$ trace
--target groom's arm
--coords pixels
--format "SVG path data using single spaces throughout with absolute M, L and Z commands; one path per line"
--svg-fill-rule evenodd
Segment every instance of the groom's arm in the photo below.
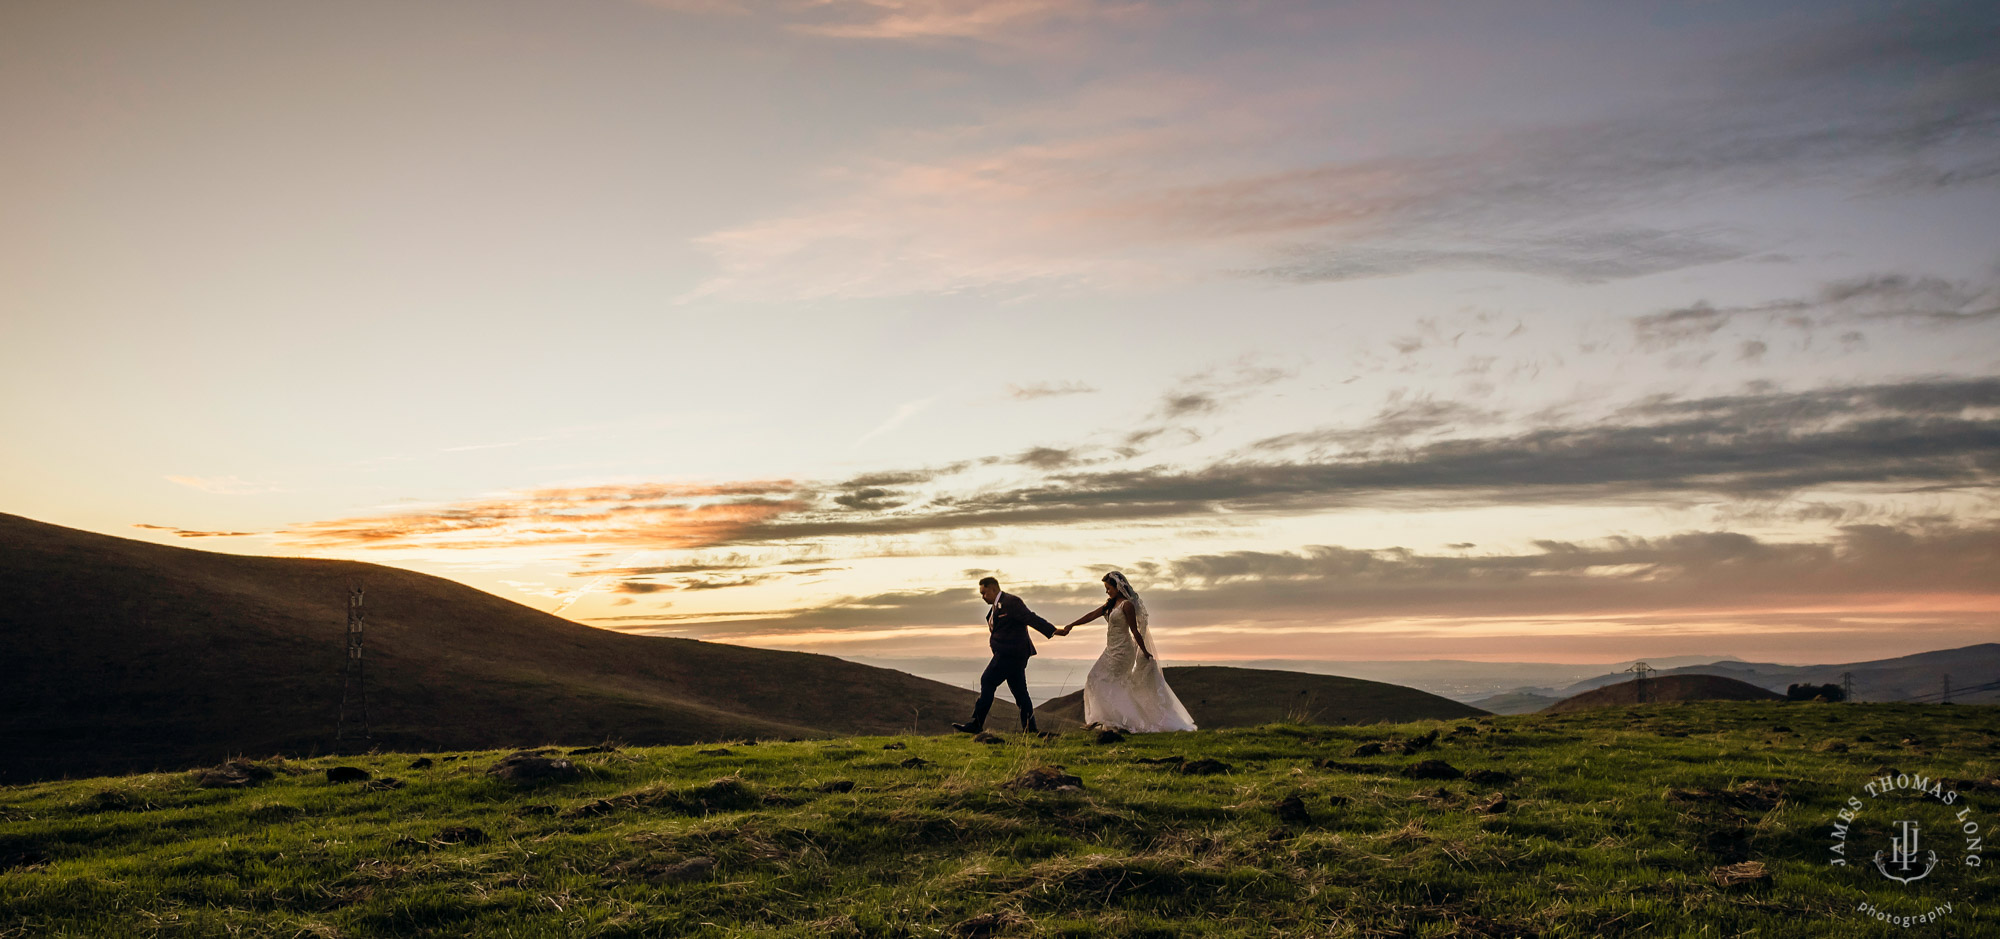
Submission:
M 1012 601 L 1009 607 L 1009 612 L 1028 625 L 1043 633 L 1045 637 L 1053 638 L 1056 628 L 1052 623 L 1027 608 L 1024 602 L 1019 597 L 1009 594 L 1007 599 Z

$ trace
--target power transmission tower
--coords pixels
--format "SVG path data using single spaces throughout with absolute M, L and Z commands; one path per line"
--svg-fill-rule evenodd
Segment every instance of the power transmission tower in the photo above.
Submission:
M 358 705 L 361 738 L 372 739 L 368 717 L 365 682 L 365 668 L 363 656 L 363 632 L 365 617 L 363 588 L 358 585 L 351 589 L 348 603 L 346 655 L 341 705 L 336 728 L 336 741 L 345 737 L 348 711 L 351 701 Z
M 1851 702 L 1854 700 L 1853 681 L 1852 671 L 1841 673 L 1842 680 L 1843 696 L 1844 701 Z
M 1941 703 L 1950 704 L 1952 691 L 1951 686 L 1950 674 L 1945 672 L 1942 676 L 1942 698 Z
M 1657 671 L 1642 661 L 1623 671 L 1635 673 L 1635 703 L 1647 703 L 1646 693 L 1647 689 L 1646 682 L 1648 675 Z

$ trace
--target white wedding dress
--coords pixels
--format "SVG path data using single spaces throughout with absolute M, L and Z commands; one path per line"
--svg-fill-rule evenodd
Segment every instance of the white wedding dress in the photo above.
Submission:
M 1084 722 L 1138 732 L 1188 731 L 1197 729 L 1193 719 L 1166 682 L 1158 658 L 1142 655 L 1127 623 L 1127 612 L 1115 606 L 1105 617 L 1108 626 L 1105 649 L 1088 674 L 1083 693 Z

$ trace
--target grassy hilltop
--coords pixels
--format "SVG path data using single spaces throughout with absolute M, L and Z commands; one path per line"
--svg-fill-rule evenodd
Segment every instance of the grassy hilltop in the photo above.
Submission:
M 963 737 L 879 737 L 630 749 L 571 755 L 575 779 L 516 784 L 487 773 L 506 751 L 438 754 L 422 769 L 405 753 L 262 764 L 271 777 L 240 788 L 200 788 L 186 772 L 47 782 L 0 789 L 0 937 L 33 936 L 997 936 L 1835 936 L 2000 934 L 2000 889 L 1991 873 L 1940 887 L 1960 912 L 1947 926 L 1893 931 L 1851 913 L 1860 901 L 1908 905 L 1907 896 L 1827 867 L 1827 824 L 1841 800 L 1886 766 L 1958 781 L 1976 816 L 1990 821 L 2000 809 L 2000 724 L 1987 707 L 1708 702 L 1352 727 L 1282 725 L 1102 741 L 1087 732 L 985 744 Z M 1473 778 L 1408 778 L 1406 770 L 1433 759 Z M 370 782 L 329 782 L 324 770 L 339 764 L 367 769 Z M 1010 788 L 1022 776 L 1056 786 L 1076 776 L 1077 789 Z

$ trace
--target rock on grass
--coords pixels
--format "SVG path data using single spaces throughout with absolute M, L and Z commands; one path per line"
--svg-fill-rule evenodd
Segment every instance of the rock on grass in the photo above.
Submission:
M 359 767 L 345 766 L 329 767 L 325 772 L 328 782 L 334 783 L 367 781 L 373 776 L 368 771 Z

